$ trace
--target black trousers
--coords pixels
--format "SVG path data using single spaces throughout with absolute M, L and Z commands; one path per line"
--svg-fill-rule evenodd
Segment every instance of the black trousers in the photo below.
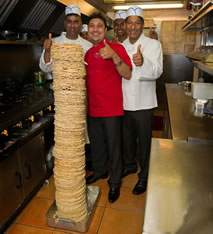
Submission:
M 99 176 L 103 174 L 108 171 L 110 178 L 108 182 L 111 187 L 120 187 L 121 181 L 122 162 L 121 153 L 121 116 L 114 117 L 89 117 L 88 125 L 89 129 L 89 133 L 91 149 L 92 163 L 94 174 L 94 176 Z
M 137 146 L 138 148 L 138 154 L 137 158 L 139 162 L 141 170 L 138 175 L 140 180 L 147 180 L 150 154 L 151 141 L 152 133 L 152 126 L 153 116 L 152 109 L 147 110 L 131 111 L 125 111 L 125 113 L 122 121 L 123 151 L 122 156 L 123 154 L 123 161 L 124 165 L 127 170 L 133 170 L 137 168 L 136 156 Z

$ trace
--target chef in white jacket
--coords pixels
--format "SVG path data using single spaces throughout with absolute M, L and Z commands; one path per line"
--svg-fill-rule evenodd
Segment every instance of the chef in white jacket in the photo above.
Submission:
M 133 194 L 140 194 L 146 191 L 151 143 L 152 130 L 153 108 L 157 107 L 156 86 L 156 79 L 159 78 L 163 71 L 163 61 L 161 45 L 159 41 L 144 36 L 143 32 L 144 22 L 142 13 L 142 9 L 134 5 L 127 10 L 126 27 L 128 38 L 123 43 L 124 46 L 132 62 L 133 67 L 131 80 L 122 79 L 123 97 L 123 102 L 125 113 L 123 120 L 123 158 L 125 167 L 122 174 L 122 177 L 137 171 L 137 166 L 135 156 L 136 156 L 137 142 L 138 140 L 138 159 L 141 169 L 138 175 L 139 179 L 133 190 Z
M 44 41 L 44 49 L 41 56 L 40 60 L 40 64 L 39 64 L 42 71 L 47 72 L 51 72 L 53 69 L 53 61 L 51 57 L 51 49 L 52 43 L 75 43 L 80 44 L 83 48 L 85 54 L 92 46 L 92 42 L 91 44 L 88 40 L 83 39 L 79 34 L 81 30 L 82 26 L 81 15 L 79 7 L 74 5 L 70 5 L 65 8 L 65 16 L 64 25 L 66 32 L 62 32 L 60 36 L 53 39 L 51 33 L 49 34 L 49 38 Z
M 114 23 L 114 27 L 113 25 L 114 31 L 115 36 L 113 37 L 112 42 L 118 43 L 122 43 L 127 37 L 125 21 L 126 17 L 126 11 L 117 11 L 116 13 L 115 11 Z
M 66 32 L 62 32 L 60 36 L 52 39 L 52 36 L 50 32 L 49 34 L 49 38 L 44 41 L 44 49 L 40 58 L 40 63 L 39 65 L 42 71 L 47 72 L 52 72 L 53 68 L 53 62 L 54 62 L 51 57 L 51 49 L 52 43 L 75 43 L 79 44 L 83 47 L 84 53 L 85 54 L 93 45 L 89 41 L 82 38 L 79 34 L 81 30 L 82 26 L 81 15 L 79 7 L 74 5 L 70 5 L 65 8 L 65 16 L 64 25 Z M 86 122 L 85 133 L 85 143 L 88 144 L 90 143 L 87 131 L 87 124 Z

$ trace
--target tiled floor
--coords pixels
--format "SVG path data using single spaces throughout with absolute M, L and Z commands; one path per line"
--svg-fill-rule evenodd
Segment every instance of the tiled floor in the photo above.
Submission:
M 97 182 L 91 185 L 99 186 L 101 191 L 94 214 L 92 221 L 86 234 L 141 234 L 143 221 L 145 200 L 146 193 L 138 196 L 132 194 L 132 190 L 138 179 L 137 174 L 131 174 L 124 178 L 123 179 L 119 199 L 114 203 L 108 203 L 108 196 L 109 188 L 107 183 L 107 179 L 98 180 Z M 47 226 L 46 221 L 46 214 L 55 199 L 55 189 L 53 175 L 49 180 L 49 184 L 42 187 L 31 201 L 4 234 L 61 234 L 65 233 L 75 234 L 80 233 L 67 230 L 64 230 Z M 153 131 L 153 137 L 161 137 L 163 131 Z M 92 173 L 93 172 L 87 172 L 87 176 Z M 163 115 L 159 113 L 158 116 Z
M 114 203 L 108 203 L 108 196 L 109 188 L 107 183 L 107 179 L 102 179 L 91 185 L 99 186 L 101 191 L 93 217 L 87 234 L 142 234 L 142 227 L 144 212 L 145 194 L 137 196 L 132 194 L 132 190 L 138 179 L 137 174 L 131 174 L 123 179 L 119 199 Z M 49 180 L 49 184 L 42 187 L 40 190 L 8 229 L 5 234 L 55 234 L 61 234 L 65 233 L 78 234 L 76 232 L 50 227 L 46 225 L 46 214 L 55 199 L 55 189 L 53 175 Z M 163 134 L 162 129 L 153 130 L 152 133 L 153 137 L 162 137 Z M 163 117 L 165 112 L 161 111 L 155 110 L 154 115 Z M 92 173 L 93 172 L 87 172 L 87 176 Z
M 120 198 L 114 203 L 108 203 L 108 193 L 109 189 L 107 183 L 107 179 L 100 180 L 93 184 L 100 187 L 101 191 L 92 221 L 89 227 L 88 234 L 142 234 L 142 226 L 144 211 L 144 204 L 145 194 L 137 196 L 132 194 L 132 189 L 137 181 L 137 174 L 133 174 L 124 178 L 122 184 Z M 49 180 L 49 185 L 43 186 L 14 222 L 9 228 L 6 233 L 9 234 L 29 234 L 33 233 L 38 234 L 56 234 L 69 233 L 76 234 L 77 232 L 48 227 L 46 221 L 45 214 L 55 199 L 54 195 L 55 189 L 53 176 Z

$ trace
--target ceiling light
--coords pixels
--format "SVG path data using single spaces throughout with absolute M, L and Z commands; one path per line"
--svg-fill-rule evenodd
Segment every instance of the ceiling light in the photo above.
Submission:
M 184 4 L 182 3 L 173 3 L 157 4 L 152 4 L 148 3 L 150 4 L 136 5 L 142 8 L 143 9 L 161 9 L 176 8 L 183 8 L 184 6 Z M 133 5 L 116 5 L 112 7 L 114 8 L 112 9 L 117 10 L 126 10 Z

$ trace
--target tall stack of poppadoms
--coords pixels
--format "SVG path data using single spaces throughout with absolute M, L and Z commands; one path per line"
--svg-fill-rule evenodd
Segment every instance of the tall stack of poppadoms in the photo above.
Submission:
M 86 114 L 86 92 L 85 77 L 86 73 L 83 61 L 83 50 L 81 46 L 77 44 L 53 44 L 51 51 L 51 55 L 54 60 L 54 67 L 53 71 L 54 79 L 53 84 L 55 103 L 55 145 L 53 154 L 55 158 L 54 176 L 56 189 L 56 204 L 59 218 L 68 219 L 75 222 L 81 222 L 86 216 L 88 211 L 86 197 L 85 170 L 85 141 L 84 137 Z

